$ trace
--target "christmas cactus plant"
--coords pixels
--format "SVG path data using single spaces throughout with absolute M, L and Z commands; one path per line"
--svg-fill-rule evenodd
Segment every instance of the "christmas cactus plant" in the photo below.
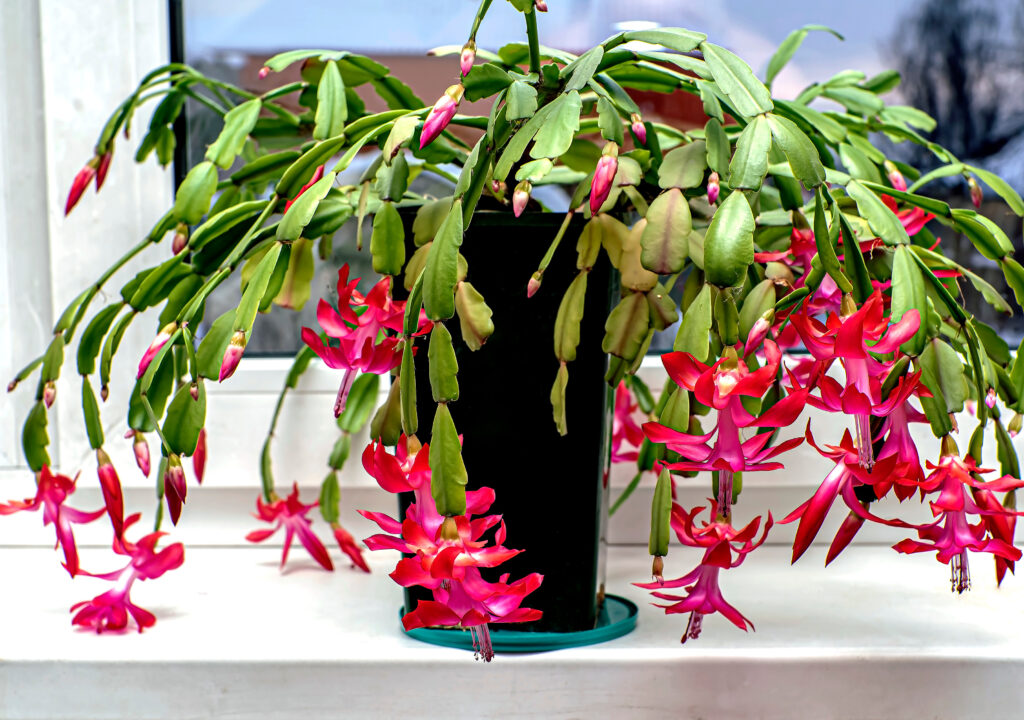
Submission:
M 698 637 L 703 616 L 718 611 L 743 630 L 752 623 L 721 594 L 721 571 L 738 567 L 777 523 L 796 523 L 794 561 L 806 550 L 839 498 L 847 515 L 828 552 L 830 562 L 868 521 L 890 526 L 898 553 L 932 552 L 951 568 L 954 591 L 967 590 L 969 553 L 993 554 L 999 580 L 1022 554 L 1014 546 L 1015 492 L 1023 483 L 1012 441 L 1024 408 L 1024 360 L 966 308 L 961 290 L 967 283 L 1003 314 L 1024 301 L 1024 272 L 1005 233 L 987 217 L 927 195 L 933 180 L 961 177 L 979 206 L 982 182 L 1023 215 L 1024 202 L 1004 181 L 923 137 L 934 122 L 922 112 L 884 101 L 901 79 L 892 71 L 869 78 L 851 70 L 810 86 L 793 99 L 772 97 L 772 80 L 816 26 L 794 31 L 771 59 L 763 82 L 739 57 L 696 32 L 675 27 L 621 32 L 580 55 L 539 46 L 536 21 L 545 4 L 511 0 L 525 20 L 527 41 L 488 52 L 475 41 L 491 0 L 482 0 L 465 44 L 435 51 L 452 56 L 453 85 L 430 107 L 377 61 L 341 50 L 297 50 L 267 59 L 261 78 L 299 64 L 302 78 L 258 95 L 174 63 L 152 71 L 112 115 L 66 200 L 69 213 L 93 181 L 98 191 L 111 166 L 116 141 L 145 103 L 156 102 L 135 158 L 169 164 L 175 140 L 172 125 L 189 98 L 223 118 L 220 134 L 177 189 L 173 206 L 145 238 L 75 299 L 58 318 L 51 345 L 8 386 L 34 378 L 37 398 L 24 424 L 24 453 L 39 485 L 36 498 L 0 504 L 0 514 L 43 509 L 43 524 L 54 523 L 69 573 L 79 573 L 73 526 L 110 516 L 114 551 L 133 558 L 127 569 L 102 575 L 125 586 L 74 608 L 73 623 L 102 629 L 152 626 L 154 616 L 128 602 L 127 586 L 177 568 L 184 559 L 180 543 L 158 551 L 159 532 L 129 543 L 120 482 L 106 452 L 101 411 L 119 342 L 131 322 L 148 322 L 156 336 L 139 363 L 126 426 L 141 472 L 152 477 L 172 523 L 178 521 L 191 480 L 201 482 L 206 460 L 206 385 L 229 382 L 245 352 L 258 313 L 298 308 L 309 298 L 314 248 L 325 259 L 340 226 L 373 218 L 367 251 L 381 280 L 364 296 L 342 266 L 336 306 L 321 300 L 278 403 L 262 454 L 263 484 L 256 517 L 273 525 L 248 535 L 255 543 L 285 529 L 284 563 L 294 536 L 328 570 L 334 566 L 308 515 L 316 507 L 355 566 L 368 571 L 357 541 L 339 524 L 338 476 L 356 432 L 369 422 L 371 443 L 355 452 L 384 490 L 416 498 L 403 518 L 361 510 L 383 530 L 365 545 L 404 552 L 391 577 L 433 593 L 405 615 L 406 628 L 440 625 L 471 629 L 478 652 L 490 659 L 489 624 L 533 620 L 540 612 L 524 606 L 543 578 L 481 575 L 512 557 L 501 516 L 486 514 L 496 494 L 465 471 L 460 435 L 448 407 L 461 396 L 451 325 L 474 352 L 502 328 L 470 280 L 504 268 L 467 265 L 459 248 L 478 211 L 505 208 L 513 225 L 539 185 L 562 186 L 569 210 L 532 276 L 519 278 L 523 294 L 561 293 L 551 364 L 551 406 L 535 412 L 567 433 L 565 395 L 577 349 L 589 271 L 598 262 L 612 263 L 622 291 L 605 322 L 606 379 L 617 391 L 613 457 L 639 466 L 619 505 L 646 470 L 657 473 L 649 531 L 654 581 L 642 583 L 669 612 L 690 615 L 683 639 Z M 340 373 L 334 413 L 341 431 L 318 502 L 277 494 L 271 471 L 271 439 L 283 399 L 315 356 Z M 96 457 L 105 511 L 71 508 L 76 482 L 51 468 L 46 421 L 66 355 L 75 343 L 85 427 Z M 780 470 L 789 450 L 806 441 L 835 466 L 799 508 L 751 508 L 746 524 L 733 521 L 746 472 Z M 689 94 L 702 102 L 706 123 L 677 128 L 642 117 L 635 91 Z M 962 235 L 1003 272 L 1017 303 L 944 253 L 937 227 Z M 672 350 L 661 357 L 669 379 L 659 396 L 634 376 L 657 331 L 675 330 Z M 928 501 L 934 520 L 923 524 L 881 515 L 873 503 L 889 495 Z M 434 408 L 430 444 L 419 441 L 414 367 L 427 362 Z M 700 565 L 674 580 L 662 577 L 672 531 L 682 544 L 703 549 Z M 691 508 L 675 503 L 674 478 L 699 473 L 709 481 L 709 504 Z M 848 430 L 840 437 L 795 424 L 805 406 L 845 416 Z M 129 260 L 143 254 L 153 265 L 121 283 L 119 297 L 98 310 L 92 302 Z M 893 143 L 913 143 L 930 151 L 935 169 L 925 173 L 886 156 Z M 542 282 L 555 253 L 576 253 L 579 275 L 565 288 Z M 205 301 L 218 286 L 241 281 L 238 308 L 207 318 Z M 924 423 L 941 442 L 939 456 L 922 458 L 909 431 Z M 409 182 L 422 173 L 451 182 L 448 195 L 417 194 Z M 974 407 L 977 428 L 959 437 L 955 414 Z M 1000 472 L 980 467 L 985 441 L 997 447 Z M 351 185 L 339 179 L 360 153 L 370 160 Z M 562 243 L 575 215 L 587 221 L 574 247 Z M 378 94 L 390 109 L 371 114 L 360 95 Z M 375 410 L 380 375 L 392 378 L 386 403 Z M 464 103 L 486 100 L 486 115 L 463 114 Z M 152 475 L 150 442 L 160 449 Z

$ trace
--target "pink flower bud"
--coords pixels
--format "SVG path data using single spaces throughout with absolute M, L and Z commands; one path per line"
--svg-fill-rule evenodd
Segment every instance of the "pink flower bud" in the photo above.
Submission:
M 529 298 L 533 297 L 540 288 L 542 280 L 543 274 L 539 269 L 531 277 L 528 283 L 527 292 L 527 297 Z
M 890 161 L 886 160 L 884 165 L 889 181 L 894 189 L 900 191 L 907 191 L 907 184 L 904 177 L 895 164 Z
M 535 8 L 538 12 L 547 12 L 548 8 L 546 0 L 535 0 L 534 4 Z
M 997 397 L 994 388 L 989 388 L 985 400 L 985 404 L 990 410 L 995 406 Z
M 193 470 L 198 483 L 202 484 L 207 456 L 206 435 L 205 427 L 200 429 L 196 447 L 193 453 L 192 458 Z
M 129 430 L 124 437 L 133 439 L 133 451 L 137 465 L 145 477 L 148 477 L 151 469 L 150 452 L 149 446 L 145 438 L 144 434 L 136 430 Z
M 454 116 L 464 93 L 464 86 L 460 83 L 449 87 L 430 110 L 422 128 L 420 140 L 420 148 L 423 148 L 437 138 L 446 127 Z
M 748 355 L 754 350 L 761 345 L 771 327 L 774 316 L 774 310 L 770 310 L 756 320 L 746 340 L 744 348 L 744 356 Z
M 56 397 L 56 387 L 54 381 L 49 381 L 44 385 L 43 397 L 43 401 L 47 409 L 48 408 L 52 407 Z
M 96 175 L 96 169 L 99 163 L 98 159 L 94 157 L 78 172 L 73 181 L 66 203 L 65 212 L 66 217 L 79 201 L 88 186 Z
M 632 113 L 630 117 L 632 131 L 636 137 L 640 144 L 646 144 L 646 127 L 643 122 L 641 115 L 637 113 Z
M 259 79 L 264 79 L 269 76 L 270 73 L 272 69 L 266 66 L 263 66 L 258 72 Z
M 617 144 L 610 142 L 605 146 L 605 150 L 598 162 L 591 185 L 590 206 L 592 214 L 597 214 L 609 196 L 617 169 Z
M 180 458 L 177 454 L 171 454 L 168 459 L 166 471 L 163 478 L 164 486 L 164 496 L 167 502 L 168 510 L 173 524 L 177 524 L 180 514 L 182 505 L 185 500 L 187 492 L 187 486 Z
M 18 385 L 18 380 L 14 379 L 8 383 L 7 388 L 7 392 L 10 393 L 16 389 Z
M 246 345 L 246 336 L 244 331 L 236 331 L 233 335 L 223 357 L 219 375 L 219 382 L 222 382 L 231 376 L 235 372 L 244 352 Z
M 460 67 L 462 76 L 466 76 L 470 71 L 476 58 L 476 44 L 474 40 L 470 39 L 462 48 L 460 59 Z
M 530 199 L 530 193 L 532 189 L 531 183 L 527 180 L 523 180 L 515 188 L 512 201 L 514 213 L 515 217 L 519 217 L 526 207 Z
M 108 150 L 107 152 L 100 156 L 95 181 L 97 193 L 100 190 L 104 182 L 108 172 L 112 158 L 112 150 Z
M 106 402 L 109 396 L 109 386 L 105 384 L 101 386 L 101 391 L 100 395 L 103 402 Z
M 107 512 L 112 524 L 116 538 L 120 538 L 123 531 L 124 507 L 121 483 L 108 455 L 101 448 L 96 451 L 98 470 L 98 476 Z
M 717 172 L 712 172 L 709 176 L 707 187 L 707 199 L 709 204 L 713 205 L 716 203 L 720 193 L 720 178 Z
M 491 187 L 492 193 L 499 196 L 504 194 L 507 190 L 506 184 L 502 181 L 496 180 L 492 180 Z
M 970 193 L 970 197 L 973 205 L 977 208 L 980 208 L 983 200 L 983 193 L 982 189 L 973 176 L 968 176 L 968 185 Z
M 965 401 L 965 408 L 972 416 L 976 415 L 976 403 L 973 399 L 969 399 Z
M 1024 416 L 1016 412 L 1008 425 L 1009 436 L 1012 438 L 1016 437 L 1020 432 L 1024 423 Z
M 173 255 L 177 255 L 186 249 L 188 242 L 188 226 L 180 222 L 176 228 L 172 243 L 172 251 Z
M 160 330 L 143 356 L 138 367 L 137 379 L 143 376 L 153 359 L 170 338 L 173 333 L 177 330 L 177 322 L 172 322 Z

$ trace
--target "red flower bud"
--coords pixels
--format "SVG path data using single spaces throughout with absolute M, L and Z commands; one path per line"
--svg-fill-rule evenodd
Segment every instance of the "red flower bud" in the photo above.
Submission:
M 263 66 L 258 72 L 258 76 L 261 80 L 267 78 L 271 71 L 271 68 L 267 67 L 268 66 Z
M 98 476 L 107 512 L 111 520 L 115 535 L 118 539 L 122 536 L 124 515 L 123 511 L 124 505 L 121 483 L 108 455 L 101 447 L 96 452 L 98 467 Z
M 980 208 L 983 200 L 983 193 L 982 189 L 973 176 L 968 176 L 968 185 L 970 193 L 970 197 L 973 204 L 976 208 Z
M 206 435 L 205 427 L 202 427 L 199 433 L 197 444 L 192 456 L 193 471 L 199 484 L 202 484 L 207 456 Z
M 231 376 L 235 372 L 244 352 L 246 345 L 246 334 L 242 331 L 236 331 L 232 337 L 223 357 L 219 375 L 219 382 L 222 382 Z
M 175 232 L 172 243 L 172 254 L 177 255 L 186 249 L 188 243 L 189 231 L 187 226 L 183 223 L 179 223 L 175 230 Z
M 110 165 L 112 158 L 112 150 L 109 150 L 100 156 L 95 181 L 97 193 L 99 191 L 105 181 Z
M 324 165 L 322 164 L 317 167 L 311 179 L 304 185 L 301 188 L 294 197 L 287 201 L 284 211 L 287 212 L 293 203 L 307 190 L 315 183 L 322 179 L 324 172 Z
M 171 336 L 177 329 L 177 322 L 172 322 L 161 329 L 157 336 L 154 339 L 141 360 L 138 368 L 137 379 L 143 376 L 153 359 L 167 342 Z
M 516 187 L 513 194 L 512 203 L 515 217 L 519 217 L 526 207 L 530 199 L 530 195 L 532 188 L 532 184 L 527 180 L 522 180 Z
M 181 508 L 185 500 L 187 492 L 187 487 L 183 469 L 181 465 L 180 457 L 176 454 L 171 454 L 168 459 L 166 471 L 163 478 L 164 484 L 164 493 L 172 523 L 176 525 L 180 516 Z
M 460 58 L 460 68 L 462 76 L 466 76 L 470 71 L 476 58 L 476 42 L 471 39 L 463 46 Z
M 78 172 L 73 181 L 66 203 L 65 212 L 66 217 L 79 201 L 88 186 L 96 175 L 96 169 L 99 163 L 98 158 L 94 157 Z

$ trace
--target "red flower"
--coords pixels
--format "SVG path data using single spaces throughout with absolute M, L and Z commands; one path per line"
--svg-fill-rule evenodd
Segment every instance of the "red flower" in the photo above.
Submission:
M 315 560 L 327 570 L 333 570 L 333 565 L 325 547 L 311 529 L 311 521 L 307 516 L 308 512 L 318 505 L 318 501 L 307 505 L 300 501 L 297 483 L 294 483 L 292 492 L 285 499 L 275 498 L 269 503 L 264 503 L 262 497 L 257 497 L 257 513 L 253 516 L 265 522 L 274 524 L 274 528 L 251 531 L 245 538 L 251 542 L 262 542 L 270 537 L 283 527 L 286 531 L 280 567 L 285 565 L 293 539 L 297 536 L 301 543 Z
M 155 532 L 142 537 L 136 544 L 114 538 L 114 553 L 130 557 L 130 562 L 119 570 L 101 574 L 82 573 L 98 578 L 117 582 L 115 587 L 89 601 L 78 602 L 70 608 L 71 612 L 78 611 L 71 620 L 74 625 L 95 628 L 97 633 L 109 630 L 120 631 L 126 629 L 129 615 L 134 619 L 139 633 L 155 624 L 156 618 L 152 613 L 132 603 L 129 593 L 135 581 L 154 579 L 181 566 L 184 560 L 184 546 L 180 543 L 174 543 L 157 552 L 156 547 L 158 540 L 167 533 Z M 139 519 L 140 515 L 136 514 L 125 520 L 124 527 L 128 527 Z
M 340 549 L 352 562 L 357 567 L 365 572 L 369 573 L 370 569 L 362 555 L 362 550 L 358 545 L 353 536 L 338 523 L 333 523 L 332 528 L 333 534 Z
M 79 561 L 72 527 L 73 523 L 89 523 L 106 514 L 106 507 L 89 513 L 64 505 L 69 496 L 75 492 L 76 479 L 58 474 L 52 474 L 48 466 L 43 466 L 38 476 L 36 497 L 21 501 L 13 500 L 6 504 L 0 503 L 0 515 L 7 515 L 22 511 L 35 511 L 42 507 L 44 526 L 53 523 L 56 529 L 57 542 L 63 551 L 65 559 L 63 564 L 73 578 L 79 571 Z
M 880 459 L 869 469 L 859 463 L 858 451 L 854 446 L 849 431 L 845 431 L 840 446 L 827 445 L 825 451 L 815 443 L 808 424 L 805 438 L 819 453 L 836 461 L 836 465 L 823 481 L 812 497 L 780 522 L 784 524 L 799 520 L 793 547 L 792 562 L 796 562 L 807 549 L 820 529 L 825 517 L 835 500 L 840 496 L 852 512 L 860 518 L 896 527 L 911 527 L 904 522 L 897 520 L 884 520 L 868 512 L 856 496 L 855 488 L 860 485 L 874 485 L 879 482 L 892 482 L 892 475 L 897 466 L 897 458 L 894 454 Z M 840 530 L 832 544 L 827 561 L 830 562 L 849 543 L 860 524 L 852 520 Z
M 709 367 L 698 361 L 689 353 L 673 352 L 661 357 L 669 376 L 681 387 L 694 392 L 697 401 L 718 411 L 716 428 L 705 435 L 697 436 L 679 432 L 658 423 L 650 422 L 643 425 L 645 436 L 653 442 L 666 444 L 668 448 L 683 456 L 685 460 L 665 465 L 676 470 L 710 470 L 719 472 L 719 504 L 725 517 L 730 515 L 733 473 L 750 470 L 769 470 L 783 468 L 782 463 L 766 461 L 799 444 L 803 439 L 796 437 L 770 448 L 765 448 L 771 437 L 771 432 L 762 432 L 745 441 L 740 438 L 740 429 L 750 427 L 783 427 L 792 423 L 806 405 L 807 389 L 798 387 L 759 416 L 752 416 L 742 405 L 742 396 L 758 398 L 764 396 L 775 380 L 781 360 L 781 354 L 775 342 L 765 341 L 766 364 L 757 370 L 751 372 L 744 362 L 738 360 L 732 348 L 727 349 L 725 356 Z M 717 432 L 717 437 L 712 447 L 706 443 Z
M 688 513 L 677 503 L 672 504 L 671 526 L 682 544 L 705 549 L 701 563 L 692 572 L 674 580 L 634 584 L 639 587 L 651 590 L 654 597 L 675 602 L 669 605 L 655 604 L 670 614 L 690 612 L 690 616 L 686 630 L 681 640 L 696 639 L 700 634 L 703 615 L 720 612 L 739 628 L 745 630 L 754 628 L 752 623 L 724 599 L 719 586 L 720 570 L 738 567 L 750 552 L 763 543 L 773 523 L 770 512 L 760 540 L 754 541 L 762 518 L 757 517 L 741 530 L 736 530 L 718 511 L 720 506 L 713 500 L 709 500 L 711 522 L 704 522 L 702 527 L 695 528 L 694 518 L 705 509 L 700 505 Z M 663 589 L 670 589 L 684 587 L 687 594 L 683 596 L 659 592 Z
M 107 512 L 111 520 L 115 536 L 120 537 L 123 531 L 123 496 L 121 484 L 115 468 L 114 468 L 108 455 L 101 449 L 97 449 L 98 476 Z

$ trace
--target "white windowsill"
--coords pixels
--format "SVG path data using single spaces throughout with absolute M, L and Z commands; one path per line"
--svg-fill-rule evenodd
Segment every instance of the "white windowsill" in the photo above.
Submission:
M 974 557 L 975 589 L 960 597 L 949 595 L 945 569 L 930 556 L 901 557 L 885 547 L 854 547 L 822 573 L 823 548 L 815 547 L 792 569 L 786 547 L 761 547 L 740 569 L 722 574 L 723 593 L 760 628 L 745 635 L 718 615 L 707 618 L 699 641 L 678 644 L 687 616 L 666 616 L 648 604 L 646 593 L 629 585 L 646 564 L 644 547 L 612 547 L 607 589 L 640 605 L 639 627 L 632 634 L 605 644 L 541 654 L 500 655 L 488 666 L 466 652 L 423 644 L 403 636 L 398 622 L 399 589 L 387 576 L 395 554 L 372 554 L 372 576 L 342 568 L 332 574 L 321 571 L 296 546 L 286 573 L 278 574 L 278 548 L 188 549 L 186 565 L 157 581 L 137 584 L 134 601 L 158 613 L 158 624 L 144 634 L 102 635 L 70 629 L 69 605 L 105 590 L 110 584 L 83 577 L 71 582 L 42 549 L 4 549 L 4 576 L 14 581 L 0 597 L 0 617 L 6 618 L 0 670 L 0 714 L 5 718 L 198 718 L 471 717 L 658 717 L 734 719 L 863 717 L 899 719 L 1009 717 L 1020 708 L 1019 676 L 1024 669 L 1024 589 L 1012 579 L 997 592 L 988 558 Z M 669 577 L 688 571 L 699 555 L 675 547 L 666 562 Z M 106 569 L 111 555 L 87 549 L 82 562 L 90 567 L 92 557 Z M 32 573 L 34 592 L 14 591 L 18 579 Z

